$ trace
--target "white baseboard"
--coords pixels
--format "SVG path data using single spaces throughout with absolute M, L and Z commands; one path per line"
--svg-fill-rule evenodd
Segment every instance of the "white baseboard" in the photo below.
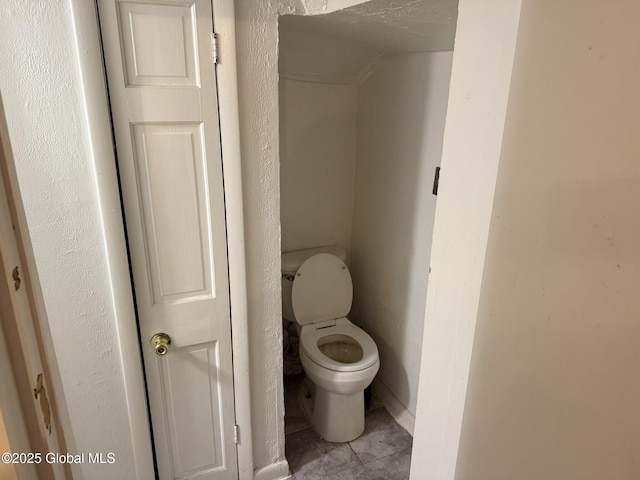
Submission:
M 288 463 L 285 459 L 284 461 L 277 462 L 261 468 L 254 470 L 254 480 L 287 480 L 292 478 L 289 471 L 289 467 Z
M 404 428 L 413 438 L 415 421 L 415 415 L 409 411 L 406 407 L 393 393 L 384 383 L 376 378 L 372 384 L 372 391 L 380 400 L 399 425 Z

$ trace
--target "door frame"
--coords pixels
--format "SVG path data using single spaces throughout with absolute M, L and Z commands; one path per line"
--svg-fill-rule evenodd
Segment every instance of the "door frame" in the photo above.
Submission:
M 109 260 L 109 267 L 123 367 L 136 468 L 136 478 L 154 478 L 153 454 L 141 355 L 133 299 L 112 132 L 96 1 L 72 0 L 71 4 L 84 97 L 91 149 L 95 162 L 97 185 L 104 225 L 104 237 Z M 239 428 L 239 438 L 237 446 L 239 480 L 253 479 L 253 456 L 251 422 L 246 279 L 242 190 L 235 36 L 235 12 L 233 0 L 212 0 L 214 15 L 214 26 L 219 40 L 218 49 L 219 60 L 216 70 L 218 85 L 219 111 L 227 233 L 234 383 L 235 421 Z
M 0 388 L 0 402 L 4 408 L 3 416 L 7 434 L 11 443 L 13 453 L 46 452 L 68 452 L 69 426 L 65 402 L 61 395 L 63 390 L 44 304 L 16 173 L 2 99 L 0 96 L 0 210 L 2 214 L 0 242 L 0 268 L 3 276 L 0 287 L 0 379 L 4 388 Z M 48 464 L 42 457 L 39 464 L 14 464 L 15 471 L 22 478 L 52 478 L 57 480 L 70 479 L 73 473 L 69 464 Z M 34 389 L 37 377 L 41 377 L 44 392 L 34 398 Z M 43 423 L 43 414 L 48 410 L 49 428 Z M 11 273 L 15 264 L 18 281 Z M 42 398 L 48 399 L 43 409 Z
M 29 435 L 27 429 L 25 417 L 23 413 L 16 383 L 15 384 L 14 375 L 10 358 L 7 351 L 7 344 L 4 333 L 3 328 L 0 327 L 0 384 L 4 387 L 0 389 L 0 414 L 3 418 L 6 435 L 9 440 L 12 450 L 19 452 L 26 452 L 30 451 Z M 28 464 L 23 465 L 17 464 L 13 465 L 16 475 L 24 475 L 25 478 L 37 478 L 37 474 L 34 465 Z M 0 301 L 5 301 L 5 296 L 6 292 L 0 288 Z M 0 325 L 4 320 L 0 312 Z
M 509 97 L 522 0 L 460 0 L 442 157 L 442 166 L 434 226 L 429 281 L 427 294 L 415 429 L 413 449 L 424 454 L 412 456 L 410 480 L 454 480 L 460 443 L 485 260 Z

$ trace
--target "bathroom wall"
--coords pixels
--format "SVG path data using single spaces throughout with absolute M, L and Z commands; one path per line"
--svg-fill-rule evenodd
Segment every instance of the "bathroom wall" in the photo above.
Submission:
M 640 10 L 635 2 L 602 0 L 524 0 L 523 4 L 507 119 L 482 288 L 456 478 L 482 480 L 503 478 L 559 480 L 634 479 L 639 472 L 640 390 L 640 323 L 640 216 L 640 139 L 638 131 L 640 68 Z
M 283 252 L 325 245 L 337 244 L 350 248 L 356 153 L 357 86 L 302 82 L 280 78 L 280 173 L 282 248 Z
M 435 167 L 440 164 L 452 58 L 452 52 L 393 55 L 382 60 L 375 71 L 359 88 L 356 174 L 351 267 L 354 280 L 355 296 L 352 316 L 355 323 L 361 323 L 377 343 L 382 365 L 377 378 L 387 394 L 391 393 L 406 411 L 400 413 L 406 417 L 402 424 L 412 431 L 415 413 L 431 241 L 436 200 L 432 190 Z

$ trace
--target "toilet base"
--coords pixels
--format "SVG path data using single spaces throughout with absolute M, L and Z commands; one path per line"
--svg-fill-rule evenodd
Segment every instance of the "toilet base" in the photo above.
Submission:
M 349 442 L 357 438 L 363 433 L 365 426 L 364 403 L 364 396 L 363 391 L 347 395 L 332 393 L 314 384 L 309 378 L 305 377 L 299 391 L 299 399 L 303 412 L 318 435 L 329 442 Z

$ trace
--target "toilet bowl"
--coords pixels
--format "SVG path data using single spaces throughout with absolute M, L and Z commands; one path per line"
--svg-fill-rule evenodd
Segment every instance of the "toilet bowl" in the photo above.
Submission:
M 351 306 L 353 295 L 353 287 L 350 274 L 344 262 L 347 253 L 338 247 L 333 246 L 283 254 L 283 317 L 299 325 L 299 349 L 301 362 L 308 381 L 301 386 L 300 399 L 304 411 L 316 432 L 328 442 L 348 442 L 360 436 L 364 430 L 364 389 L 371 383 L 379 368 L 379 359 L 377 347 L 369 335 L 346 318 Z

